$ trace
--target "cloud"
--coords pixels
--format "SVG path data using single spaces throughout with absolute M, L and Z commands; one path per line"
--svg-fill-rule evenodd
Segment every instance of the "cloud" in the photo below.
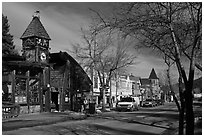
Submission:
M 40 10 L 41 14 L 40 15 L 40 19 L 51 38 L 50 44 L 51 52 L 56 52 L 63 51 L 71 49 L 71 44 L 80 42 L 81 38 L 80 27 L 88 26 L 90 21 L 90 11 L 88 8 L 99 10 L 102 12 L 110 13 L 110 8 L 112 3 L 56 3 L 3 3 L 3 13 L 8 16 L 9 21 L 10 25 L 10 33 L 14 35 L 14 41 L 17 46 L 17 49 L 21 49 L 21 40 L 19 39 L 32 19 L 32 16 L 36 10 Z M 139 54 L 137 61 L 142 63 L 137 64 L 134 68 L 135 72 L 141 72 L 137 74 L 143 76 L 148 76 L 150 72 L 152 67 L 157 68 L 161 65 L 160 60 L 152 55 L 151 57 L 146 55 L 150 55 L 149 53 L 145 55 Z M 143 50 L 142 54 L 148 51 L 147 50 Z
M 150 59 L 145 57 L 139 56 L 138 55 L 138 59 L 135 61 L 138 62 L 138 63 L 134 65 L 129 68 L 129 72 L 135 74 L 133 75 L 145 78 L 148 78 L 150 74 L 152 68 L 154 68 L 157 74 L 161 71 L 163 71 L 165 69 L 165 65 L 158 61 L 155 61 L 156 58 L 154 57 Z
M 40 19 L 45 28 L 50 36 L 52 40 L 50 42 L 51 47 L 51 51 L 54 52 L 61 50 L 69 49 L 71 48 L 70 44 L 75 42 L 80 41 L 80 27 L 83 27 L 83 25 L 87 25 L 88 21 L 82 15 L 71 12 L 69 14 L 63 15 L 65 14 L 58 11 L 59 7 L 53 6 L 36 6 L 41 4 L 25 3 L 3 3 L 3 14 L 7 15 L 8 16 L 10 27 L 10 33 L 15 36 L 14 37 L 14 42 L 16 46 L 17 44 L 17 48 L 21 47 L 21 42 L 20 38 L 23 33 L 28 25 L 32 19 L 32 15 L 34 14 L 34 11 L 39 10 L 41 11 Z
M 10 32 L 14 37 L 14 43 L 17 49 L 21 50 L 21 42 L 20 38 L 26 28 L 32 20 L 32 16 L 36 10 L 40 10 L 40 19 L 51 38 L 50 44 L 51 52 L 67 51 L 72 49 L 71 44 L 74 43 L 81 43 L 81 37 L 80 28 L 89 26 L 91 19 L 92 12 L 87 8 L 91 8 L 97 10 L 98 10 L 105 15 L 111 14 L 112 8 L 115 3 L 103 3 L 95 2 L 91 3 L 85 2 L 87 3 L 80 2 L 76 3 L 64 2 L 57 3 L 59 2 L 52 3 L 54 2 L 39 2 L 41 3 L 33 2 L 2 2 L 2 8 L 3 14 L 7 16 L 9 21 L 10 27 Z M 133 51 L 138 55 L 137 61 L 136 59 L 137 64 L 131 67 L 130 68 L 130 72 L 138 76 L 144 77 L 148 77 L 152 68 L 154 68 L 157 73 L 160 71 L 164 70 L 166 66 L 162 58 L 155 55 L 158 54 L 148 49 L 142 49 L 137 52 Z M 174 69 L 175 73 L 178 70 Z

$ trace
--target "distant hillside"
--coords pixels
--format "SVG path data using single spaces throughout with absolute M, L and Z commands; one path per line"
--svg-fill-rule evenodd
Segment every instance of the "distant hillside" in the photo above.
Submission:
M 193 89 L 197 89 L 196 88 L 200 89 L 200 90 L 202 94 L 202 77 L 199 78 L 195 80 L 194 81 Z
M 194 91 L 194 92 L 198 93 L 202 93 L 202 77 L 199 78 L 195 80 L 194 81 L 193 87 Z M 177 83 L 173 85 L 172 85 L 174 90 L 176 94 L 179 93 L 179 84 Z M 170 91 L 170 87 L 168 86 L 162 86 L 161 88 L 165 93 L 169 91 Z M 182 84 L 183 89 L 184 88 L 184 84 Z

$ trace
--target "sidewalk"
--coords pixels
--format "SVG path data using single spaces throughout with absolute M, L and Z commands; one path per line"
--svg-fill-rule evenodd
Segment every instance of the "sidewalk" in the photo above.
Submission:
M 72 121 L 72 119 L 84 119 L 86 118 L 84 114 L 80 113 L 70 112 L 60 113 L 52 112 L 50 113 L 40 113 L 30 114 L 20 115 L 20 116 L 16 118 L 6 119 L 2 121 L 2 130 L 3 132 L 7 132 L 8 135 L 10 133 L 8 132 L 16 133 L 20 134 L 18 133 L 24 132 L 23 134 L 28 133 L 32 130 L 32 134 L 34 133 L 38 134 L 42 132 L 28 127 L 33 127 L 43 125 L 56 124 L 54 123 L 69 121 L 70 119 L 70 125 L 61 125 L 60 124 L 61 128 L 64 126 L 68 127 L 71 126 L 72 128 L 66 130 L 70 130 L 70 131 L 74 128 L 77 133 L 81 131 L 80 125 L 84 127 L 86 124 L 92 127 L 94 127 L 93 130 L 99 129 L 103 131 L 103 130 L 110 134 L 115 135 L 152 135 L 161 134 L 167 129 L 159 127 L 155 127 L 138 123 L 127 123 L 127 122 L 110 119 L 96 119 L 94 118 L 92 119 Z M 45 134 L 50 134 L 51 132 L 48 133 L 45 129 Z M 75 124 L 75 126 L 73 126 L 73 121 Z M 26 128 L 27 129 L 22 129 L 22 128 Z M 80 127 L 76 127 L 76 125 L 78 126 Z M 53 134 L 55 133 L 54 131 Z
M 5 119 L 2 120 L 2 131 L 9 132 L 13 130 L 15 130 L 19 132 L 21 132 L 21 128 L 26 128 L 38 126 L 43 125 L 47 125 L 54 124 L 60 122 L 70 121 L 72 124 L 71 120 L 80 120 L 75 122 L 80 123 L 82 124 L 87 123 L 98 129 L 101 129 L 107 131 L 111 134 L 136 135 L 149 135 L 164 134 L 164 133 L 167 129 L 164 127 L 160 126 L 156 126 L 142 123 L 134 122 L 128 122 L 120 121 L 112 119 L 104 119 L 98 118 L 100 119 L 96 118 L 101 116 L 96 114 L 94 115 L 89 115 L 92 117 L 96 117 L 94 118 L 88 119 L 84 121 L 84 120 L 81 119 L 86 119 L 87 117 L 86 115 L 82 113 L 78 113 L 69 111 L 70 112 L 53 112 L 47 113 L 49 112 L 39 113 L 25 114 L 15 118 Z M 34 132 L 32 133 L 37 133 L 35 132 Z
M 19 115 L 19 116 L 14 118 L 2 119 L 2 131 L 6 131 L 13 130 L 25 127 L 30 127 L 42 125 L 46 125 L 53 124 L 59 122 L 67 121 L 68 120 L 85 119 L 86 117 L 86 115 L 82 113 L 78 113 L 69 111 L 70 112 L 51 112 L 37 113 L 25 114 Z

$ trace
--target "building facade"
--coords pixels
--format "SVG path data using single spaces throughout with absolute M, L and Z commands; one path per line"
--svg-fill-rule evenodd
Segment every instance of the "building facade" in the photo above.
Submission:
M 95 105 L 100 106 L 102 105 L 103 95 L 102 97 L 103 92 L 101 86 L 100 80 L 97 72 L 94 70 L 93 73 L 93 101 L 97 104 Z M 105 84 L 106 82 L 105 97 L 105 104 L 109 104 L 110 98 L 109 100 L 110 96 L 110 89 L 111 91 L 110 86 L 111 82 L 109 82 L 107 83 L 107 77 L 105 77 L 104 80 L 106 81 Z
M 159 78 L 158 78 L 154 69 L 154 67 L 151 71 L 150 76 L 149 74 L 149 78 L 141 78 L 141 88 L 142 100 L 144 100 L 148 98 L 159 99 L 161 98 L 161 92 L 159 84 Z
M 54 53 L 50 53 L 50 47 L 49 42 L 51 39 L 48 34 L 40 20 L 39 14 L 35 14 L 30 23 L 21 37 L 22 43 L 22 56 L 2 56 L 3 65 L 2 69 L 3 79 L 2 81 L 4 97 L 7 96 L 3 101 L 11 102 L 11 103 L 20 105 L 20 113 L 30 113 L 47 111 L 47 112 L 51 111 L 53 103 L 58 111 L 65 111 L 66 109 L 71 110 L 78 111 L 79 103 L 81 98 L 89 95 L 91 88 L 92 83 L 88 76 L 74 58 L 71 57 L 68 53 L 64 52 Z

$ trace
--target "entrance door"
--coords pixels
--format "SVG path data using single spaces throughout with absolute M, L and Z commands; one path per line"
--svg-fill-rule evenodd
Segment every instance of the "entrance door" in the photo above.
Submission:
M 59 107 L 58 96 L 59 92 L 51 92 L 51 103 L 54 104 L 54 109 L 58 111 L 59 111 Z M 53 109 L 53 106 L 52 107 Z

